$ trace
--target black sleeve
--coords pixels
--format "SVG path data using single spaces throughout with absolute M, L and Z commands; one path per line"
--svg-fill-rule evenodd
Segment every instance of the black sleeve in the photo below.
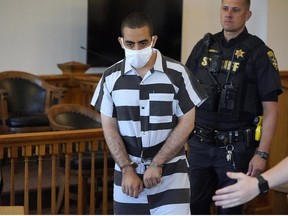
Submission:
M 279 96 L 282 92 L 282 88 L 281 81 L 276 58 L 273 51 L 268 47 L 266 45 L 261 47 L 257 50 L 253 56 L 254 67 L 253 68 L 256 72 L 257 86 L 259 95 L 261 99 L 261 101 L 270 101 L 267 99 L 273 99 L 274 102 L 275 100 L 275 96 Z
M 278 102 L 278 96 L 279 94 L 277 90 L 274 91 L 268 94 L 263 97 L 262 101 L 273 101 Z
M 201 39 L 194 47 L 191 52 L 186 62 L 185 66 L 193 73 L 193 70 L 194 72 L 197 66 L 198 59 L 200 56 L 201 48 L 203 43 L 203 39 Z

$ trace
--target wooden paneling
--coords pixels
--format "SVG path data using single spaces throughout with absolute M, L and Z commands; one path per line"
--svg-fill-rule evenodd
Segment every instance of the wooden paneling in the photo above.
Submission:
M 63 75 L 50 75 L 40 76 L 43 78 L 51 84 L 58 86 L 64 87 L 68 89 L 68 91 L 66 95 L 63 100 L 63 103 L 75 103 L 90 106 L 90 102 L 95 89 L 101 77 L 101 74 L 75 74 L 67 75 L 67 73 Z
M 279 111 L 278 122 L 276 132 L 273 141 L 272 147 L 270 151 L 270 155 L 271 155 L 269 163 L 269 167 L 273 167 L 283 159 L 288 156 L 288 72 L 281 72 L 281 78 L 283 89 L 283 93 L 279 99 Z M 273 193 L 272 204 L 272 214 L 288 214 L 288 203 L 287 198 L 288 184 L 282 186 L 272 191 Z
M 270 156 L 268 160 L 267 169 L 273 167 L 283 159 L 288 156 L 288 71 L 283 71 L 279 74 L 281 75 L 281 80 L 283 93 L 279 96 L 279 110 L 277 126 L 273 141 L 272 146 L 270 150 Z M 254 199 L 250 202 L 246 204 L 245 214 L 288 214 L 288 210 L 287 195 L 280 190 L 270 190 L 268 194 L 260 195 Z
M 283 74 L 281 78 L 282 78 L 283 93 L 280 95 L 279 100 L 279 108 L 278 121 L 277 126 L 270 153 L 269 167 L 275 166 L 278 163 L 287 156 L 288 156 L 288 76 L 288 72 L 284 74 Z

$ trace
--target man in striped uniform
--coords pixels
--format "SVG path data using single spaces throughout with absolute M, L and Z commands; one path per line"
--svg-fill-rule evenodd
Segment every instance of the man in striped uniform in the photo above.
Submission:
M 106 141 L 116 163 L 114 175 L 114 214 L 143 214 L 190 214 L 189 199 L 190 188 L 188 174 L 188 167 L 184 147 L 188 137 L 194 127 L 195 105 L 199 106 L 205 99 L 206 95 L 194 77 L 189 74 L 186 67 L 180 63 L 164 56 L 157 50 L 153 48 L 157 40 L 157 36 L 153 36 L 153 27 L 151 21 L 143 12 L 133 12 L 122 21 L 121 31 L 122 37 L 118 38 L 120 44 L 125 51 L 125 58 L 106 69 L 94 93 L 91 103 L 101 114 L 102 125 Z

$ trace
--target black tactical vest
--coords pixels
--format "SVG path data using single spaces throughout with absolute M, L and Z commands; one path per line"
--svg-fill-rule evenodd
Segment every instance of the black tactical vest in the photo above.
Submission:
M 263 41 L 257 37 L 252 35 L 247 36 L 245 40 L 230 48 L 224 48 L 217 39 L 216 41 L 217 35 L 212 35 L 208 33 L 203 37 L 203 47 L 199 51 L 197 55 L 198 63 L 198 68 L 195 75 L 207 93 L 209 97 L 197 110 L 196 122 L 201 123 L 201 119 L 206 119 L 206 121 L 223 122 L 237 121 L 248 122 L 252 121 L 257 114 L 262 111 L 260 99 L 257 95 L 256 78 L 251 66 L 247 67 L 247 60 L 252 57 L 253 52 L 264 45 Z

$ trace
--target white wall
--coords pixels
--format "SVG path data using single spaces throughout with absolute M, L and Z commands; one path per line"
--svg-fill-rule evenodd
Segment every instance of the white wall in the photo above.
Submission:
M 22 70 L 37 74 L 59 74 L 62 72 L 58 69 L 57 64 L 69 61 L 75 61 L 86 62 L 86 54 L 84 50 L 80 49 L 80 46 L 86 46 L 86 34 L 87 30 L 86 26 L 87 14 L 87 1 L 77 0 L 0 0 L 0 71 L 7 70 Z
M 56 64 L 72 61 L 86 62 L 86 52 L 79 47 L 86 45 L 87 0 L 0 0 L 0 71 L 9 70 L 21 70 L 30 72 L 36 74 L 62 74 Z M 288 70 L 288 44 L 286 40 L 288 33 L 286 26 L 288 19 L 288 0 L 252 0 L 252 7 L 253 15 L 247 25 L 249 31 L 263 39 L 275 52 L 278 59 L 280 70 Z M 184 64 L 186 60 L 196 42 L 207 32 L 215 33 L 221 30 L 219 22 L 219 10 L 221 0 L 183 0 L 184 4 L 183 9 L 182 61 Z M 102 69 L 91 68 L 88 72 L 102 71 Z
M 269 46 L 273 49 L 277 58 L 280 70 L 288 70 L 288 41 L 287 43 L 288 33 L 288 0 L 269 0 L 268 2 L 268 6 L 267 6 L 269 9 L 267 14 L 268 18 L 268 27 L 267 42 Z
M 221 28 L 219 21 L 219 10 L 220 6 L 218 0 L 183 0 L 183 12 L 182 35 L 182 49 L 181 62 L 185 63 L 194 45 L 202 38 L 205 33 L 209 32 L 214 33 L 218 32 Z

